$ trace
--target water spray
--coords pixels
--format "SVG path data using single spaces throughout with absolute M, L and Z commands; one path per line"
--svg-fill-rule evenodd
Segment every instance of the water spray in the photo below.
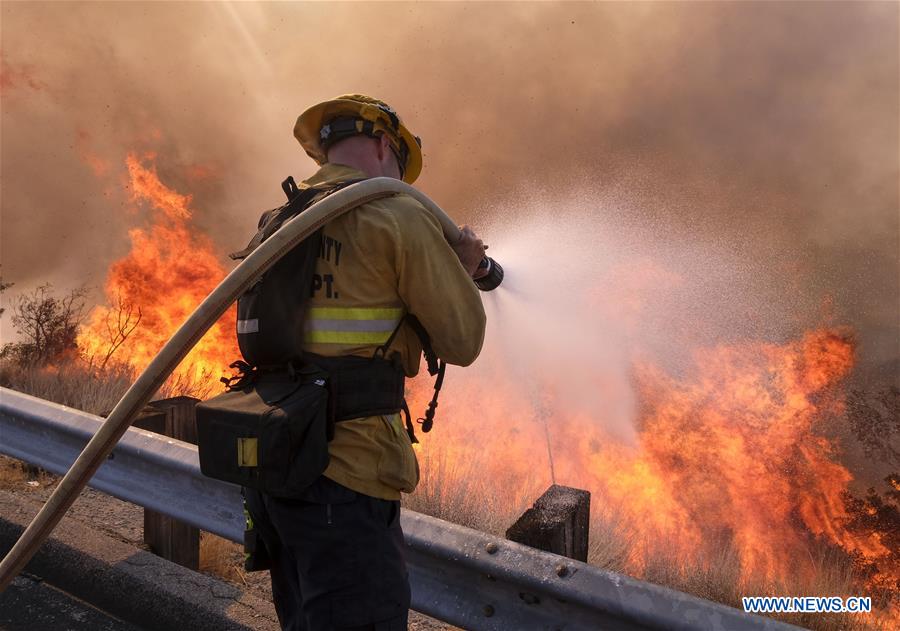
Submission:
M 541 425 L 543 430 L 546 445 L 549 470 L 551 484 L 556 484 L 556 479 L 555 466 L 553 454 L 550 426 L 548 420 L 551 415 L 550 411 L 544 396 L 540 394 L 537 394 L 533 397 L 532 402 L 537 418 Z
M 542 412 L 541 417 L 544 430 L 547 449 L 549 466 L 551 479 L 551 484 L 556 484 L 555 467 L 553 457 L 552 446 L 549 426 L 547 422 L 547 415 Z
M 286 223 L 234 268 L 203 301 L 162 348 L 120 400 L 62 479 L 50 497 L 0 564 L 0 593 L 24 567 L 60 521 L 84 487 L 113 449 L 139 412 L 203 335 L 246 290 L 267 270 L 297 245 L 331 220 L 359 206 L 374 200 L 399 194 L 406 194 L 417 200 L 440 222 L 445 238 L 451 243 L 459 241 L 460 229 L 445 212 L 423 193 L 403 182 L 392 178 L 378 177 L 353 184 L 326 197 Z M 475 282 L 484 291 L 494 290 L 503 281 L 503 269 L 492 259 L 485 257 L 480 266 L 488 268 L 488 274 Z

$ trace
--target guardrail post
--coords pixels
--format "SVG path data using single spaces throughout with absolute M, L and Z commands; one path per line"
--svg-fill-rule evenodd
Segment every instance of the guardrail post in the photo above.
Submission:
M 195 527 L 158 512 L 144 508 L 144 541 L 156 555 L 196 571 L 199 567 L 199 552 L 200 530 Z M 195 409 L 198 399 L 183 396 L 151 402 L 133 424 L 136 427 L 157 433 L 193 444 L 197 444 L 197 435 Z
M 588 553 L 589 522 L 590 510 L 590 492 L 554 484 L 506 531 L 507 539 L 535 548 L 586 562 Z

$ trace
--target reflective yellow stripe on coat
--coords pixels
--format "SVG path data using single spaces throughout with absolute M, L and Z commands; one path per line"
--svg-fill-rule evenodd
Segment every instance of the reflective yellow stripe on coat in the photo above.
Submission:
M 402 308 L 321 307 L 320 307 L 311 307 L 306 320 L 305 342 L 316 344 L 385 344 L 399 324 L 404 313 Z

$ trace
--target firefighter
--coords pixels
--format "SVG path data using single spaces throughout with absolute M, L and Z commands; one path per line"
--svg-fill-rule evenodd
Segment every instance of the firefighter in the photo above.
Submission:
M 406 630 L 410 593 L 399 520 L 401 494 L 414 491 L 420 476 L 411 436 L 398 412 L 348 420 L 335 424 L 328 468 L 300 497 L 284 500 L 246 488 L 246 506 L 270 557 L 274 603 L 283 629 L 317 631 L 335 629 Z M 459 243 L 447 244 L 438 221 L 416 201 L 406 195 L 374 200 L 329 222 L 323 231 L 305 326 L 304 351 L 323 357 L 371 357 L 380 349 L 410 378 L 418 373 L 424 342 L 444 362 L 464 366 L 473 363 L 481 349 L 487 321 L 475 279 L 486 248 L 470 228 L 464 226 Z M 296 139 L 321 168 L 301 185 L 320 187 L 369 177 L 388 176 L 413 184 L 423 167 L 420 144 L 387 103 L 359 94 L 342 96 L 313 106 L 299 116 L 294 131 Z

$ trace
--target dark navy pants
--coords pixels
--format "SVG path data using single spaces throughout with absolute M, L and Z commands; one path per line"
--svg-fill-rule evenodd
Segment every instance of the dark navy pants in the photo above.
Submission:
M 399 520 L 400 502 L 379 499 L 358 493 L 322 476 L 298 499 L 275 498 L 248 488 L 244 489 L 247 507 L 272 561 L 271 576 L 274 602 L 282 629 L 289 631 L 406 631 L 410 596 L 408 576 L 403 555 L 403 536 Z

